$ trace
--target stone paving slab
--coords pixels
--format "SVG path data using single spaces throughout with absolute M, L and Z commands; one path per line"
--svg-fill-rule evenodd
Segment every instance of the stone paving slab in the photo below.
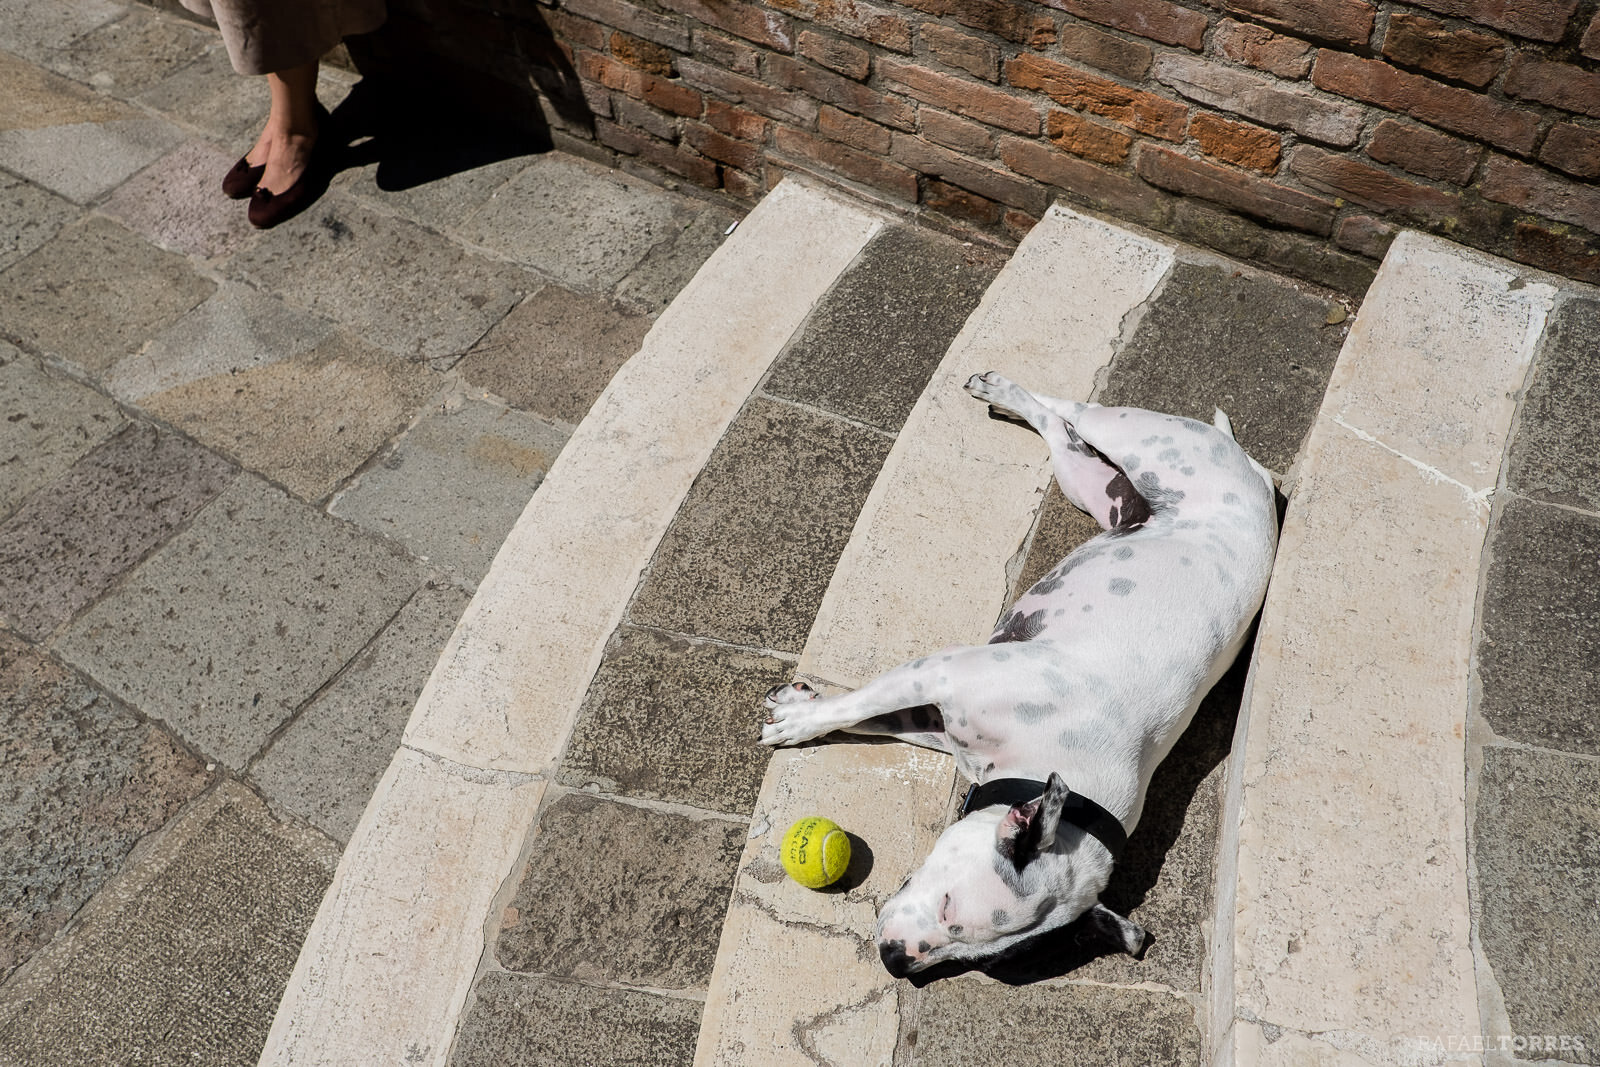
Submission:
M 271 1013 L 337 858 L 337 850 L 316 832 L 275 822 L 257 799 L 237 784 L 222 781 L 193 806 L 149 848 L 137 853 L 127 869 L 83 911 L 67 936 L 57 940 L 0 989 L 0 1063 L 8 1067 L 125 1067 L 128 1063 L 249 1063 L 260 1048 Z
M 70 468 L 78 459 L 121 430 L 126 422 L 120 410 L 100 393 L 41 368 L 30 357 L 17 358 L 17 349 L 0 341 L 0 360 L 8 350 L 13 358 L 0 366 L 0 516 L 8 515 L 32 493 Z
M 197 58 L 141 92 L 136 98 L 140 103 L 173 117 L 213 138 L 226 143 L 235 159 L 246 151 L 263 124 L 271 102 L 263 79 L 243 77 L 234 72 L 220 36 L 214 36 L 211 42 Z M 220 183 L 221 174 L 216 174 L 212 181 Z
M 128 8 L 125 15 L 76 38 L 44 61 L 49 68 L 74 80 L 125 100 L 156 84 L 200 57 L 216 34 L 191 22 L 161 14 L 136 3 Z
M 605 292 L 618 284 L 658 245 L 675 238 L 697 213 L 679 198 L 645 182 L 572 157 L 552 153 L 538 158 L 456 228 L 461 237 L 532 268 L 551 280 L 576 291 Z
M 0 982 L 50 940 L 120 867 L 138 841 L 161 826 L 212 780 L 203 767 L 162 729 L 144 722 L 70 670 L 11 635 L 0 633 L 0 714 L 7 728 L 0 746 Z
M 35 128 L 0 130 L 0 165 L 78 204 L 89 204 L 179 144 L 185 136 L 179 127 L 162 120 L 141 117 L 116 120 L 53 125 Z
M 703 989 L 710 975 L 723 914 L 747 828 L 743 820 L 725 820 L 657 810 L 569 792 L 548 804 L 533 832 L 539 859 L 530 865 L 514 895 L 494 948 L 497 961 L 505 970 L 659 990 Z
M 271 230 L 231 259 L 229 270 L 291 302 L 347 326 L 370 343 L 409 358 L 456 360 L 533 288 L 536 280 L 519 268 L 477 255 L 414 223 L 381 214 L 336 194 L 327 195 L 306 212 Z
M 23 133 L 59 126 L 83 125 L 140 118 L 142 114 L 138 109 L 52 73 L 5 50 L 0 50 L 0 78 L 7 86 L 7 93 L 0 100 L 0 133 Z M 60 5 L 28 3 L 28 7 L 39 11 L 64 10 Z M 10 153 L 0 153 L 0 165 L 14 170 Z M 0 26 L 16 24 L 10 20 L 0 20 Z
M 450 1059 L 451 1067 L 588 1067 L 675 1067 L 689 1061 L 700 1019 L 701 1006 L 698 1002 L 503 973 L 488 973 L 475 989 L 475 1008 L 464 1023 Z
M 588 692 L 563 759 L 558 782 L 575 788 L 596 787 L 605 792 L 688 805 L 745 817 L 754 805 L 769 753 L 754 743 L 757 731 L 749 697 L 793 678 L 794 661 L 633 626 L 623 626 L 612 639 Z
M 713 637 L 747 646 L 798 653 L 859 510 L 892 444 L 887 436 L 765 398 L 755 398 L 731 426 L 687 496 L 676 520 L 663 538 L 629 614 L 636 621 L 691 635 Z
M 0 272 L 49 240 L 65 225 L 78 215 L 80 210 L 77 206 L 29 182 L 0 173 Z
M 185 257 L 158 250 L 109 219 L 91 216 L 63 229 L 55 238 L 0 274 L 0 306 L 7 331 L 26 343 L 74 363 L 92 374 L 103 372 L 210 296 L 217 284 L 200 274 Z
M 674 239 L 657 244 L 616 287 L 616 300 L 624 307 L 653 317 L 663 311 L 709 256 L 726 238 L 741 217 L 717 207 L 708 207 L 693 217 Z
M 993 280 L 998 268 L 995 255 L 908 227 L 895 227 L 880 234 L 809 319 L 805 330 L 774 367 L 763 389 L 769 394 L 810 404 L 891 432 L 898 431 L 948 347 Z
M 218 195 L 221 176 L 231 168 L 238 157 L 200 139 L 186 142 L 119 186 L 100 208 L 103 212 L 161 247 L 203 258 L 221 257 L 238 250 L 254 239 L 256 232 L 247 221 L 247 201 L 234 201 Z
M 62 0 L 52 3 L 39 3 L 34 0 L 0 0 L 0 49 L 37 62 L 78 37 L 122 15 L 128 10 L 127 5 L 109 0 Z
M 142 407 L 307 501 L 324 500 L 411 423 L 443 386 L 440 376 L 423 365 L 399 359 L 338 331 L 302 353 L 186 383 L 143 398 Z M 494 512 L 487 506 L 500 502 L 493 494 L 483 499 L 480 485 L 463 480 L 457 506 L 481 524 Z M 547 448 L 559 449 L 560 439 L 547 434 L 539 442 Z M 515 487 L 502 480 L 498 486 L 515 502 Z M 514 466 L 538 467 L 538 459 L 524 459 Z
M 433 665 L 467 603 L 468 595 L 450 585 L 430 584 L 423 587 L 369 645 L 272 742 L 269 748 L 249 769 L 249 779 L 275 807 L 299 817 L 340 843 L 348 842 L 367 803 L 398 746 L 404 725 Z
M 249 476 L 239 478 L 182 532 L 72 625 L 58 643 L 59 653 L 129 704 L 169 724 L 200 751 L 231 768 L 241 769 L 265 743 L 268 735 L 366 645 L 422 583 L 420 567 L 406 555 L 337 521 L 297 506 L 280 492 Z
M 1600 395 L 1600 370 L 1594 356 L 1600 349 L 1600 298 L 1572 298 L 1560 303 L 1553 312 L 1539 356 L 1537 368 L 1523 404 L 1518 433 L 1512 445 L 1507 482 L 1511 489 L 1532 499 L 1600 512 L 1600 451 L 1594 444 L 1600 437 L 1600 409 L 1594 402 Z
M 515 308 L 478 342 L 456 367 L 467 382 L 493 392 L 512 406 L 575 426 L 592 406 L 619 367 L 639 350 L 652 322 L 647 317 L 618 310 L 603 298 L 579 294 L 555 285 L 546 285 Z
M 488 570 L 492 559 L 566 443 L 567 433 L 533 416 L 483 400 L 468 399 L 446 412 L 431 411 L 404 435 L 397 448 L 334 501 L 332 513 L 408 546 L 412 551 L 465 582 L 476 584 Z
M 181 437 L 146 426 L 130 426 L 77 463 L 68 473 L 42 489 L 0 526 L 0 615 L 11 628 L 39 642 L 104 592 L 121 575 L 144 558 L 228 486 L 237 472 L 224 460 Z

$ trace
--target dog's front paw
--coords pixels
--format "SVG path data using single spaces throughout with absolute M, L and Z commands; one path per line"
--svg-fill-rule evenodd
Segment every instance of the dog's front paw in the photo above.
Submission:
M 824 731 L 814 729 L 804 713 L 805 707 L 818 699 L 818 693 L 804 682 L 794 682 L 769 689 L 764 701 L 766 715 L 761 732 L 761 744 L 770 746 L 792 745 L 814 738 Z
M 1020 387 L 995 371 L 989 371 L 982 374 L 971 376 L 965 386 L 966 391 L 972 396 L 1006 412 L 1016 413 L 1018 399 L 1023 393 Z

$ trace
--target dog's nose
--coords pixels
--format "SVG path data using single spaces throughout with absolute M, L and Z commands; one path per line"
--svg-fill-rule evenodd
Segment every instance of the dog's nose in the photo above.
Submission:
M 911 959 L 905 951 L 904 941 L 891 941 L 880 944 L 880 954 L 883 964 L 893 978 L 904 978 L 909 972 Z

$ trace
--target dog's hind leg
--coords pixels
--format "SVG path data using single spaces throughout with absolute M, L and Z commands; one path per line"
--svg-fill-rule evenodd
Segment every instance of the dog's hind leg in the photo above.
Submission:
M 961 661 L 970 657 L 984 658 L 993 654 L 985 647 L 956 646 L 897 667 L 852 692 L 825 698 L 803 683 L 792 683 L 769 690 L 764 703 L 768 713 L 762 728 L 761 743 L 768 745 L 796 744 L 836 730 L 864 733 L 892 733 L 914 743 L 921 743 L 896 727 L 903 713 L 911 733 L 932 735 L 943 730 L 943 721 L 935 709 L 949 696 L 950 675 L 961 675 Z M 919 723 L 919 711 L 929 716 L 925 723 Z M 929 743 L 923 747 L 943 747 Z
M 1143 524 L 1152 514 L 1148 502 L 1138 493 L 1125 473 L 1079 435 L 1071 419 L 1095 408 L 1091 405 L 1041 399 L 993 371 L 971 378 L 965 387 L 971 395 L 1020 418 L 1036 430 L 1049 446 L 1054 474 L 1064 494 L 1074 505 L 1096 519 L 1104 529 L 1131 529 Z

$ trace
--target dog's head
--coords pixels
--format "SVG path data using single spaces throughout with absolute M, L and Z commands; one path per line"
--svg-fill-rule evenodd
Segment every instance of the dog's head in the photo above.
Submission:
M 897 978 L 940 963 L 989 961 L 1004 955 L 1022 942 L 1086 915 L 1128 953 L 1137 954 L 1145 939 L 1143 928 L 1099 905 L 1098 898 L 1110 878 L 1113 862 L 1109 849 L 1078 827 L 1061 825 L 1062 810 L 1072 793 L 1060 776 L 1053 773 L 1042 796 L 1025 803 L 976 811 L 945 829 L 928 857 L 884 907 L 877 923 L 877 942 L 885 967 Z

